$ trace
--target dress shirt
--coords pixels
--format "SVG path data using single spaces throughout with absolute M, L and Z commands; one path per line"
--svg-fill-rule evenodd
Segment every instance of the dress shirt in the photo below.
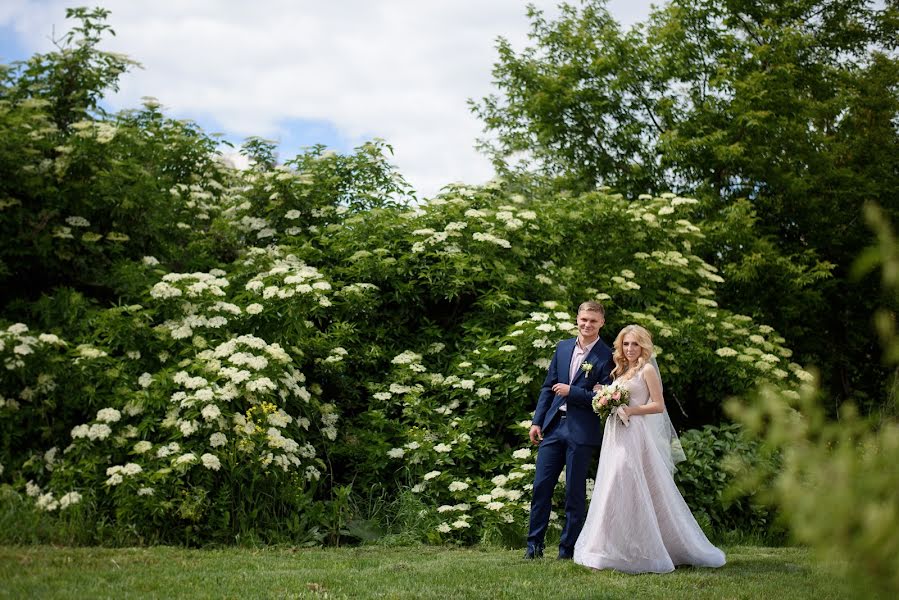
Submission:
M 598 336 L 593 342 L 585 346 L 581 346 L 580 339 L 577 340 L 573 351 L 570 365 L 569 378 L 569 384 L 571 384 L 577 375 L 586 357 L 592 350 L 592 349 L 599 340 Z M 560 406 L 561 411 L 567 411 L 567 401 Z

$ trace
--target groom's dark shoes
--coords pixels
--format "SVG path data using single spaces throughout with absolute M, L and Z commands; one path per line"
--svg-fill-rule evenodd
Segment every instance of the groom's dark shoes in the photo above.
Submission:
M 539 545 L 534 543 L 528 543 L 524 557 L 527 560 L 531 560 L 543 557 L 544 553 L 544 549 L 543 545 Z
M 573 557 L 573 551 L 570 549 L 560 545 L 559 547 L 558 558 L 560 560 L 571 560 Z

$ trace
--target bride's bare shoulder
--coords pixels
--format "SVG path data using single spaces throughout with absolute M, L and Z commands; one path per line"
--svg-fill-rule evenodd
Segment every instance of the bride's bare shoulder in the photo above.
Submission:
M 656 380 L 660 380 L 660 375 L 655 367 L 652 363 L 646 363 L 641 369 L 641 374 L 645 379 Z

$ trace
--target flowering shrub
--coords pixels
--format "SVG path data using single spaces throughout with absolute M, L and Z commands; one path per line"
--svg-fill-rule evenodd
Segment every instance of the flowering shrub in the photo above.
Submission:
M 597 194 L 569 200 L 565 209 L 556 201 L 507 197 L 499 186 L 454 189 L 416 208 L 394 207 L 360 214 L 316 209 L 317 223 L 291 233 L 266 223 L 270 236 L 246 235 L 245 197 L 269 177 L 250 171 L 245 184 L 234 174 L 235 187 L 219 189 L 220 213 L 247 245 L 234 262 L 205 272 L 166 272 L 158 259 L 143 256 L 132 268 L 147 280 L 140 304 L 101 311 L 110 329 L 131 328 L 130 340 L 110 330 L 106 347 L 47 334 L 29 335 L 27 325 L 14 323 L 4 332 L 3 361 L 21 380 L 4 391 L 6 409 L 47 390 L 61 373 L 83 372 L 80 380 L 107 381 L 104 394 L 78 406 L 62 434 L 57 426 L 43 467 L 9 447 L 3 461 L 17 468 L 44 510 L 62 510 L 62 498 L 89 498 L 99 509 L 128 514 L 149 531 L 187 525 L 212 539 L 255 527 L 273 527 L 287 515 L 273 508 L 267 520 L 235 520 L 234 505 L 247 514 L 267 494 L 291 509 L 329 497 L 318 488 L 322 479 L 371 483 L 398 472 L 397 490 L 405 481 L 441 518 L 430 538 L 475 541 L 489 531 L 519 529 L 526 520 L 535 454 L 525 443 L 530 414 L 555 343 L 574 333 L 572 307 L 587 296 L 606 303 L 609 332 L 635 321 L 653 330 L 667 390 L 714 387 L 713 401 L 690 397 L 690 408 L 715 413 L 721 399 L 765 377 L 787 382 L 807 377 L 771 329 L 719 308 L 712 298 L 718 278 L 710 265 L 683 251 L 700 232 L 673 211 L 689 209 L 689 200 L 668 196 L 631 203 L 613 195 Z M 565 252 L 571 241 L 550 235 L 547 225 L 579 232 L 607 230 L 605 240 L 576 233 L 577 243 L 596 252 Z M 280 202 L 264 211 L 276 216 L 298 210 Z M 656 250 L 647 252 L 638 245 L 651 231 Z M 587 262 L 617 266 L 613 270 L 587 269 Z M 475 233 L 492 235 L 510 243 L 510 249 Z M 248 487 L 259 494 L 241 497 L 236 490 Z M 287 489 L 295 504 L 283 500 Z
M 574 333 L 574 310 L 582 300 L 599 299 L 607 308 L 606 340 L 626 323 L 637 322 L 653 331 L 667 395 L 681 404 L 684 424 L 700 425 L 720 418 L 723 398 L 770 379 L 788 386 L 807 377 L 775 331 L 717 305 L 715 288 L 723 279 L 690 249 L 703 237 L 693 214 L 695 201 L 670 194 L 630 200 L 604 191 L 578 196 L 525 197 L 498 181 L 482 187 L 448 185 L 438 197 L 417 201 L 387 162 L 383 143 L 370 143 L 343 157 L 318 147 L 277 166 L 272 145 L 251 139 L 244 148 L 252 167 L 239 172 L 224 165 L 210 140 L 194 127 L 165 119 L 153 100 L 140 111 L 110 116 L 86 109 L 61 121 L 53 106 L 63 105 L 59 89 L 24 86 L 26 75 L 12 70 L 0 109 L 0 138 L 17 145 L 0 148 L 9 170 L 3 193 L 31 201 L 2 200 L 0 227 L 5 237 L 0 277 L 10 272 L 45 273 L 24 287 L 5 286 L 0 351 L 4 374 L 0 387 L 0 475 L 50 516 L 82 509 L 87 527 L 109 522 L 134 539 L 196 543 L 260 537 L 314 543 L 344 535 L 347 485 L 417 494 L 435 526 L 422 537 L 464 542 L 520 531 L 526 522 L 536 452 L 526 444 L 529 420 L 555 344 Z M 83 43 L 85 67 L 103 53 Z

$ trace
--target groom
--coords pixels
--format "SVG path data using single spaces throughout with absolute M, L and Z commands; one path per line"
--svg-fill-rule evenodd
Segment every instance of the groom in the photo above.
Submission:
M 571 559 L 575 543 L 584 523 L 587 471 L 595 449 L 601 445 L 602 422 L 592 409 L 593 386 L 599 383 L 608 385 L 613 367 L 612 352 L 599 337 L 599 331 L 605 323 L 604 309 L 600 303 L 590 301 L 580 304 L 577 315 L 578 336 L 558 343 L 539 396 L 529 435 L 532 444 L 539 443 L 525 559 L 543 557 L 544 539 L 549 520 L 553 491 L 564 466 L 566 473 L 565 524 L 560 541 L 558 559 Z

